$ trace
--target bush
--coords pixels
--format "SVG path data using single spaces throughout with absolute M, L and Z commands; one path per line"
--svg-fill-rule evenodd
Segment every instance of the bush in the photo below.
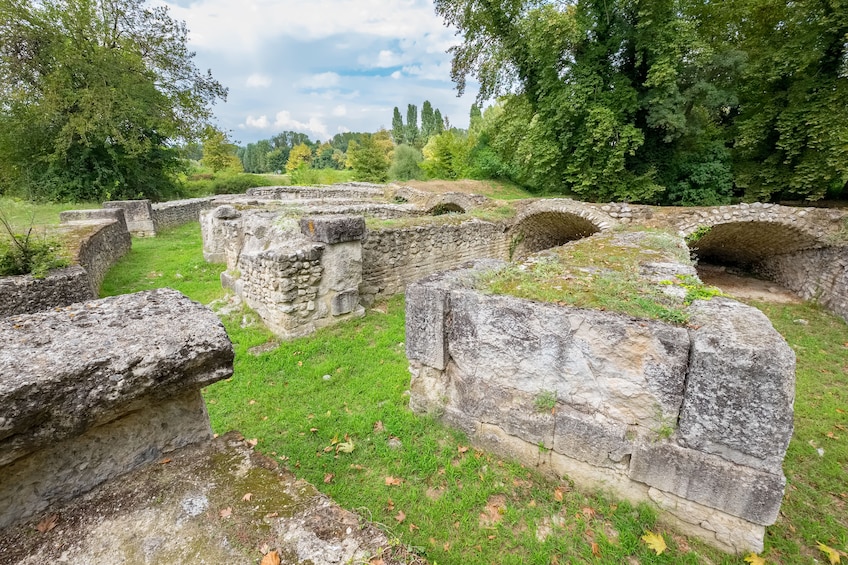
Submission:
M 398 146 L 394 151 L 392 162 L 388 173 L 390 179 L 404 181 L 423 178 L 424 174 L 419 165 L 423 160 L 423 154 L 417 149 L 411 146 L 403 144 Z
M 63 253 L 62 247 L 58 240 L 43 235 L 39 236 L 34 233 L 34 228 L 31 224 L 25 234 L 17 233 L 8 221 L 0 216 L 0 222 L 7 233 L 5 237 L 0 237 L 0 276 L 10 276 L 31 274 L 34 278 L 43 278 L 52 269 L 68 266 L 69 262 Z

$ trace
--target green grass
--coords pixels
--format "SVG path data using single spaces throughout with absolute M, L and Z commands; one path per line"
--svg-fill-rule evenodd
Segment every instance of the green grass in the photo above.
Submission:
M 258 441 L 257 448 L 347 507 L 383 525 L 403 543 L 413 545 L 434 564 L 534 563 L 744 564 L 742 557 L 725 556 L 658 524 L 651 508 L 618 502 L 605 496 L 579 493 L 566 481 L 554 481 L 516 463 L 468 447 L 467 438 L 429 418 L 413 415 L 408 407 L 409 376 L 405 354 L 403 298 L 399 295 L 361 320 L 350 321 L 254 356 L 250 348 L 276 341 L 249 310 L 223 318 L 236 352 L 234 376 L 204 390 L 214 430 L 220 434 L 233 428 Z M 779 522 L 767 530 L 766 562 L 785 564 L 826 562 L 815 542 L 846 550 L 845 472 L 848 456 L 846 424 L 848 355 L 846 323 L 814 306 L 761 305 L 798 353 L 798 391 L 796 401 L 796 430 L 785 464 L 789 485 Z M 197 223 L 151 239 L 135 239 L 133 252 L 108 275 L 103 293 L 125 292 L 169 285 L 204 303 L 222 295 L 217 274 L 224 266 L 203 266 Z M 661 556 L 654 555 L 639 538 L 649 529 L 662 532 L 670 549 Z M 548 523 L 553 534 L 540 541 L 535 534 Z M 337 449 L 337 442 L 347 441 L 355 447 L 349 454 Z M 386 484 L 386 477 L 401 479 L 397 486 Z M 592 555 L 592 541 L 598 544 L 600 558 Z M 794 323 L 799 317 L 810 321 L 808 327 Z M 814 445 L 826 450 L 821 458 Z M 550 403 L 541 399 L 540 410 Z
M 63 211 L 100 208 L 100 203 L 33 203 L 15 198 L 5 197 L 0 197 L 0 213 L 4 214 L 17 229 L 26 229 L 30 224 L 37 225 L 55 225 L 59 223 L 59 213 Z

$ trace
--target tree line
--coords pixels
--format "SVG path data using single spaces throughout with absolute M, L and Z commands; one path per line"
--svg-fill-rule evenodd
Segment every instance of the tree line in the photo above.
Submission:
M 464 42 L 452 48 L 452 76 L 461 94 L 469 77 L 480 83 L 478 101 L 497 100 L 481 115 L 472 154 L 477 167 L 545 193 L 570 193 L 586 199 L 675 204 L 720 204 L 735 196 L 763 200 L 845 197 L 848 175 L 848 5 L 844 0 L 575 0 L 435 0 L 436 12 L 461 32 Z

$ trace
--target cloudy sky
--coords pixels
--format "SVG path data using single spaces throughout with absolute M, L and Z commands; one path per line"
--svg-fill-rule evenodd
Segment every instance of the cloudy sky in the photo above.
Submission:
M 398 105 L 405 119 L 406 104 L 413 103 L 420 107 L 427 99 L 457 126 L 467 128 L 469 111 L 477 86 L 469 81 L 466 95 L 459 99 L 450 78 L 450 58 L 445 51 L 459 40 L 435 13 L 431 0 L 169 0 L 172 17 L 185 21 L 190 31 L 190 48 L 197 52 L 195 62 L 201 70 L 211 69 L 214 76 L 229 89 L 228 102 L 214 106 L 219 125 L 242 145 L 288 130 L 300 131 L 323 141 L 343 131 L 375 131 L 381 127 L 391 128 L 392 108 Z

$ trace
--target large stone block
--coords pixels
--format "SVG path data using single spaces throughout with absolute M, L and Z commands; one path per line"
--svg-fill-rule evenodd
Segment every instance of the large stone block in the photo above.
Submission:
M 448 330 L 449 354 L 459 372 L 481 383 L 496 383 L 532 394 L 547 391 L 560 401 L 586 413 L 599 413 L 609 420 L 634 427 L 637 434 L 647 435 L 676 420 L 679 412 L 688 357 L 689 340 L 686 330 L 657 322 L 632 319 L 625 316 L 533 302 L 505 296 L 487 296 L 468 290 L 453 290 L 450 295 L 450 311 Z
M 778 474 L 793 430 L 793 419 L 795 354 L 759 310 L 729 299 L 715 298 L 708 301 L 696 301 L 691 307 L 691 345 L 690 366 L 679 424 L 680 438 L 686 446 L 722 456 L 728 460 Z
M 315 216 L 301 218 L 300 225 L 302 233 L 313 241 L 331 244 L 360 240 L 364 237 L 366 229 L 364 217 L 360 216 Z
M 785 480 L 782 474 L 773 474 L 728 462 L 720 457 L 666 443 L 638 445 L 633 451 L 630 470 L 630 478 L 661 490 L 761 525 L 772 525 L 776 520 L 784 492 Z
M 153 236 L 156 232 L 156 228 L 153 219 L 153 214 L 150 200 L 145 199 L 143 200 L 109 201 L 102 203 L 103 208 L 108 209 L 119 208 L 124 210 L 125 217 L 127 228 L 133 235 L 142 236 Z
M 162 289 L 71 305 L 60 310 L 0 319 L 0 434 L 0 467 L 46 446 L 81 434 L 86 430 L 109 422 L 152 403 L 160 402 L 191 390 L 196 390 L 232 374 L 233 349 L 223 327 L 212 311 L 173 290 Z
M 445 337 L 445 317 L 448 310 L 448 291 L 435 285 L 423 284 L 412 284 L 407 288 L 406 297 L 406 352 L 409 359 L 439 370 L 444 370 L 447 362 Z

